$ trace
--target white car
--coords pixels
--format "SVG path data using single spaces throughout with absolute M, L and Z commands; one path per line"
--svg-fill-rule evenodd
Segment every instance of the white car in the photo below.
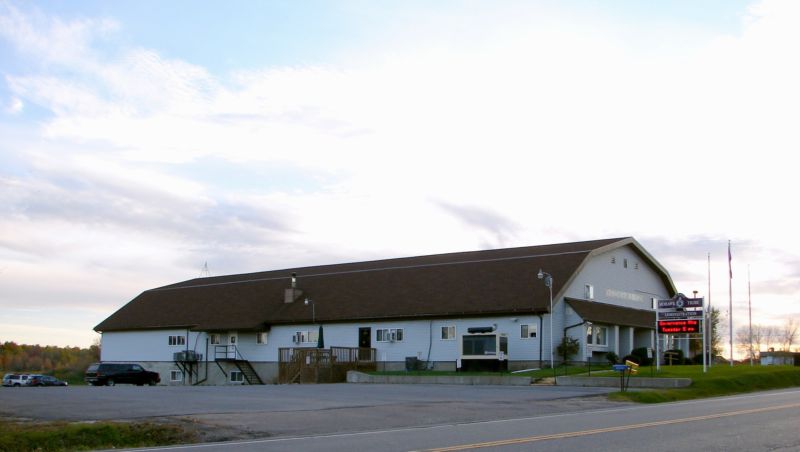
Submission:
M 13 387 L 28 386 L 30 383 L 28 374 L 6 374 L 3 378 L 2 385 L 8 387 Z

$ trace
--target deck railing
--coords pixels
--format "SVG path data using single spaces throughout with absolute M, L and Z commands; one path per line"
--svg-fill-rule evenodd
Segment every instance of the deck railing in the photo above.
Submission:
M 376 369 L 375 359 L 377 350 L 369 348 L 331 347 L 330 349 L 307 348 L 279 348 L 279 383 L 321 383 L 342 382 L 346 381 L 346 374 L 348 370 L 362 370 L 367 371 Z

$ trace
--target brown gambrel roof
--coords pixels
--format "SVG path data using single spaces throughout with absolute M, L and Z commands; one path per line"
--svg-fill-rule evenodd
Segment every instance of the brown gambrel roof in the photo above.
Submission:
M 553 295 L 558 295 L 590 255 L 631 244 L 660 270 L 668 287 L 673 287 L 669 276 L 631 237 L 582 242 L 444 254 L 310 267 L 195 279 L 145 291 L 95 327 L 96 331 L 115 331 L 166 328 L 188 328 L 205 331 L 266 329 L 271 325 L 311 322 L 311 309 L 300 300 L 290 304 L 284 303 L 284 290 L 290 287 L 290 274 L 297 273 L 297 287 L 303 291 L 303 296 L 313 299 L 317 322 L 335 322 L 392 319 L 410 319 L 519 313 L 548 312 L 549 292 L 536 275 L 540 268 L 552 274 L 554 280 Z
M 590 301 L 566 298 L 568 305 L 584 320 L 599 323 L 647 328 L 655 329 L 656 316 L 654 310 L 643 310 Z

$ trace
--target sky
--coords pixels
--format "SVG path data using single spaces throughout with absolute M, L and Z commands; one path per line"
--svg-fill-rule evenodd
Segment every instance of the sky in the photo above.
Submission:
M 749 281 L 754 323 L 776 325 L 800 314 L 800 243 L 794 199 L 799 183 L 792 153 L 800 151 L 800 2 L 789 0 L 641 1 L 228 1 L 0 1 L 0 341 L 88 347 L 98 336 L 93 327 L 144 290 L 200 276 L 206 264 L 211 275 L 449 252 L 633 236 L 670 272 L 680 293 L 704 295 L 728 313 L 728 240 L 732 244 L 734 329 L 747 322 Z

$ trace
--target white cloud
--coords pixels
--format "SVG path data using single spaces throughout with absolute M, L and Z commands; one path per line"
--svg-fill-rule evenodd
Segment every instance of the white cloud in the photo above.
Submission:
M 5 110 L 9 114 L 14 115 L 18 115 L 23 111 L 24 107 L 24 103 L 20 99 L 15 97 L 9 103 Z
M 190 277 L 211 255 L 216 274 L 326 262 L 628 235 L 643 236 L 650 240 L 712 238 L 717 246 L 728 238 L 800 257 L 793 216 L 783 199 L 798 188 L 788 157 L 800 144 L 795 128 L 800 119 L 800 63 L 793 57 L 800 32 L 793 24 L 800 18 L 796 1 L 765 1 L 752 9 L 740 36 L 714 36 L 659 29 L 659 36 L 675 34 L 680 45 L 645 54 L 601 18 L 582 17 L 572 24 L 566 14 L 553 24 L 524 12 L 502 28 L 460 28 L 457 39 L 445 38 L 433 31 L 408 37 L 390 53 L 361 55 L 339 66 L 274 67 L 223 75 L 144 48 L 124 48 L 108 59 L 93 51 L 93 41 L 118 28 L 114 21 L 86 19 L 68 22 L 7 7 L 0 20 L 5 36 L 26 53 L 66 69 L 8 75 L 8 86 L 19 105 L 34 103 L 54 113 L 29 143 L 16 142 L 11 152 L 28 162 L 30 173 L 4 176 L 0 188 L 12 215 L 0 220 L 0 231 L 26 231 L 0 245 L 2 265 L 44 261 L 42 249 L 54 250 L 50 260 L 94 271 L 107 265 L 132 276 L 138 272 L 123 262 L 143 262 L 139 290 L 164 281 L 159 276 Z M 263 164 L 271 169 L 262 184 L 235 187 L 234 181 L 208 181 L 208 176 L 177 174 L 175 169 L 205 159 L 216 159 L 242 169 Z M 769 300 L 787 307 L 800 292 L 788 266 L 772 266 L 769 257 L 752 253 L 753 267 L 793 282 Z M 665 263 L 687 276 L 678 285 L 702 286 L 705 252 L 699 256 L 665 257 Z M 319 183 L 273 181 L 283 171 L 301 171 Z M 108 306 L 117 306 L 137 292 L 121 285 Z

